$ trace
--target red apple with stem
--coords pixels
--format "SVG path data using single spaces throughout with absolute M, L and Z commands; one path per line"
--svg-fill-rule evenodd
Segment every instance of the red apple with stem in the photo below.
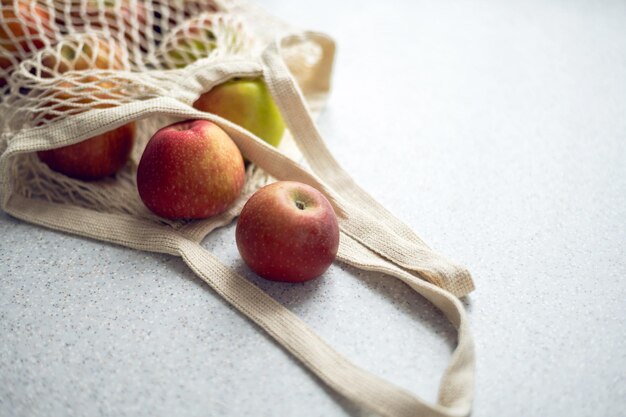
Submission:
M 220 213 L 227 209 L 239 195 L 243 187 L 245 171 L 242 155 L 236 145 L 220 127 L 207 120 L 188 120 L 168 126 L 157 131 L 148 143 L 141 158 L 137 173 L 137 185 L 140 196 L 145 205 L 157 215 L 170 219 L 197 219 L 209 217 Z
M 239 252 L 247 265 L 260 276 L 269 280 L 291 282 L 303 282 L 317 277 L 324 273 L 335 259 L 339 244 L 339 230 L 336 216 L 330 203 L 318 190 L 306 184 L 288 181 L 280 181 L 264 187 L 258 191 L 248 200 L 241 213 L 236 226 L 236 241 Z

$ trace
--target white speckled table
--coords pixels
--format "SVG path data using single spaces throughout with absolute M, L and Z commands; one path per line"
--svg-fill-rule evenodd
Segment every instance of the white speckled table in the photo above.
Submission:
M 355 178 L 439 251 L 469 266 L 478 288 L 467 300 L 478 354 L 475 417 L 523 416 L 614 417 L 626 415 L 626 7 L 625 1 L 454 1 L 378 2 L 348 1 L 284 2 L 265 0 L 264 7 L 301 26 L 333 34 L 339 44 L 333 94 L 319 124 L 333 152 Z M 210 291 L 177 258 L 139 252 L 46 230 L 0 214 L 0 416 L 361 416 L 361 412 L 326 389 L 259 330 Z M 294 311 L 340 351 L 368 369 L 432 401 L 454 342 L 455 332 L 433 307 L 396 281 L 336 264 L 321 280 L 294 286 L 260 281 L 243 267 L 234 245 L 234 227 L 219 230 L 205 242 L 219 256 Z

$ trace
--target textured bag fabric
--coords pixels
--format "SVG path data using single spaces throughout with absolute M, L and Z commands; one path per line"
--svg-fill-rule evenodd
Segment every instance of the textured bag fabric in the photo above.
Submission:
M 179 256 L 209 286 L 269 334 L 328 386 L 362 407 L 383 416 L 466 416 L 471 412 L 474 378 L 474 351 L 466 313 L 458 298 L 474 290 L 472 279 L 466 269 L 434 252 L 411 230 L 360 188 L 336 162 L 323 142 L 314 122 L 328 95 L 335 47 L 333 40 L 323 34 L 296 31 L 250 4 L 232 1 L 124 1 L 68 0 L 64 1 L 2 0 L 3 33 L 11 42 L 0 41 L 0 75 L 2 82 L 0 158 L 0 194 L 2 210 L 20 219 L 47 227 L 137 249 Z M 458 343 L 440 383 L 438 403 L 431 405 L 413 394 L 358 367 L 335 351 L 289 310 L 223 264 L 200 244 L 213 229 L 231 222 L 254 191 L 272 179 L 301 181 L 325 193 L 338 215 L 341 232 L 338 260 L 362 269 L 380 272 L 400 279 L 439 308 L 458 330 Z M 158 128 L 184 118 L 206 118 L 220 125 L 233 139 L 245 157 L 251 161 L 242 195 L 224 214 L 200 221 L 171 221 L 155 216 L 144 207 L 136 191 L 135 172 L 144 145 Z M 191 105 L 202 92 L 233 77 L 263 77 L 289 128 L 283 146 L 277 150 L 245 130 L 217 116 L 194 109 Z M 52 171 L 36 157 L 36 152 L 76 143 L 129 123 L 137 124 L 137 137 L 131 162 L 113 178 L 85 183 Z M 80 59 L 90 60 L 87 70 L 66 71 L 65 65 L 81 66 Z

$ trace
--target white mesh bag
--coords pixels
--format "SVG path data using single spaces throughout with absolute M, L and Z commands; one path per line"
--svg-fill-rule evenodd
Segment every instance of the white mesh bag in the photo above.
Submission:
M 298 31 L 258 9 L 255 5 L 234 0 L 46 0 L 1 0 L 0 27 L 0 198 L 2 209 L 15 217 L 50 228 L 137 249 L 180 256 L 203 281 L 277 341 L 325 384 L 365 409 L 384 416 L 468 416 L 473 396 L 474 355 L 468 320 L 459 298 L 474 290 L 468 270 L 433 252 L 414 232 L 363 191 L 335 161 L 322 140 L 314 122 L 329 91 L 335 43 L 324 34 Z M 228 268 L 202 246 L 203 239 L 217 227 L 231 223 L 254 190 L 274 179 L 302 181 L 323 192 L 336 210 L 341 231 L 338 261 L 363 269 L 377 271 L 399 279 L 437 306 L 458 329 L 458 343 L 441 381 L 438 402 L 431 405 L 411 393 L 365 371 L 337 353 L 296 316 L 257 287 Z M 248 168 L 243 193 L 226 212 L 206 220 L 172 221 L 153 215 L 141 202 L 135 184 L 136 167 L 147 141 L 158 128 L 188 118 L 209 119 L 224 128 L 251 164 Z M 235 77 L 263 78 L 282 114 L 288 130 L 278 150 L 240 127 L 215 115 L 197 110 L 191 105 L 204 91 Z M 130 160 L 114 175 L 95 181 L 75 179 L 52 170 L 42 161 L 46 151 L 79 143 L 115 130 L 133 137 Z

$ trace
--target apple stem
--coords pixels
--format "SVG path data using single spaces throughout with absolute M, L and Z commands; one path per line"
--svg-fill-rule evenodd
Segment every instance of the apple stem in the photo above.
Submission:
M 295 205 L 299 208 L 297 209 L 303 210 L 305 209 L 305 205 L 301 200 L 300 202 L 299 200 L 295 202 Z

